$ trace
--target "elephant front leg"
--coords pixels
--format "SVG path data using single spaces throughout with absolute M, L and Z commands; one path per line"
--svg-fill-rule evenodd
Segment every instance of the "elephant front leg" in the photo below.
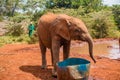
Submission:
M 59 58 L 60 46 L 60 41 L 57 39 L 53 39 L 52 42 L 52 46 L 53 58 L 53 64 L 54 68 L 52 72 L 52 74 L 55 78 L 57 76 L 56 67 L 56 63 L 59 62 Z
M 70 41 L 66 41 L 63 46 L 63 60 L 67 59 L 69 57 L 70 51 Z

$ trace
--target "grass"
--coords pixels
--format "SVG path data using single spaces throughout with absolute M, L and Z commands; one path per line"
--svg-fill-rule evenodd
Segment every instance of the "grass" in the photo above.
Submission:
M 24 34 L 20 36 L 1 36 L 0 39 L 0 46 L 2 46 L 6 44 L 20 43 L 28 43 L 32 41 L 30 37 L 29 39 L 29 37 L 26 33 L 26 35 Z

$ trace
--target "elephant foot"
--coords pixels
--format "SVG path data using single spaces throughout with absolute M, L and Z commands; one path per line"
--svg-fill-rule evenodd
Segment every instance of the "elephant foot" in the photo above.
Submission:
M 57 78 L 57 75 L 53 75 L 52 73 L 52 77 Z
M 52 77 L 57 78 L 57 73 L 52 73 Z
M 52 73 L 52 77 L 57 78 L 57 71 L 56 73 L 53 69 Z
M 48 67 L 46 65 L 42 65 L 41 68 L 42 69 L 46 69 Z

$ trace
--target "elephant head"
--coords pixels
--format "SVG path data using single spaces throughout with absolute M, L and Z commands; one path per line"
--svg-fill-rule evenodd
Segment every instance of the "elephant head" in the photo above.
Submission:
M 93 42 L 91 37 L 84 23 L 79 19 L 75 18 L 65 15 L 60 15 L 62 16 L 59 16 L 56 18 L 57 19 L 53 21 L 52 26 L 54 27 L 54 31 L 63 38 L 67 40 L 79 40 L 86 41 L 88 43 L 89 47 L 89 52 L 90 56 L 94 62 L 96 62 L 93 56 Z

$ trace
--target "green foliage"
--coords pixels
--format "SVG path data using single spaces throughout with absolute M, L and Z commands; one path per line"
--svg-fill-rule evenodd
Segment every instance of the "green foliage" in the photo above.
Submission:
M 29 18 L 31 17 L 26 15 L 20 14 L 22 15 L 18 14 L 18 15 L 11 17 L 10 16 L 10 21 L 17 23 L 19 23 L 23 21 L 24 19 Z
M 69 8 L 78 9 L 81 5 L 84 9 L 85 7 L 85 13 L 88 13 L 94 11 L 92 10 L 96 11 L 99 11 L 101 8 L 102 4 L 102 0 L 91 0 L 93 1 L 87 0 L 48 0 L 46 6 L 48 8 Z
M 90 21 L 89 25 L 87 25 L 89 28 L 91 33 L 94 38 L 100 38 L 111 37 L 111 35 L 113 35 L 112 31 L 113 32 L 115 33 L 117 31 L 117 27 L 115 25 L 113 20 L 112 13 L 111 11 L 100 11 L 98 12 L 94 12 L 96 13 L 89 14 L 90 18 L 91 23 Z M 115 34 L 114 34 L 114 37 L 117 35 Z
M 0 46 L 2 46 L 6 44 L 19 43 L 29 43 L 27 42 L 31 39 L 27 36 L 29 35 L 24 35 L 26 34 L 19 36 L 20 37 L 12 36 L 1 36 L 0 39 Z
M 116 24 L 120 30 L 120 5 L 114 5 L 112 9 L 114 17 L 114 19 L 116 23 Z
M 105 18 L 98 18 L 96 19 L 95 20 L 93 24 L 92 23 L 93 28 L 92 26 L 93 32 L 92 30 L 93 35 L 97 38 L 103 38 L 107 36 L 108 36 L 108 28 L 107 24 L 104 19 Z
M 7 29 L 7 33 L 5 34 L 15 36 L 19 36 L 24 33 L 24 30 L 21 24 L 17 23 L 16 23 L 12 22 L 14 23 L 9 23 Z
M 34 21 L 36 27 L 38 19 L 46 12 L 44 11 L 36 11 L 33 15 L 31 19 L 31 21 Z
M 0 16 L 0 21 L 4 20 L 3 19 L 3 16 Z
M 83 0 L 72 0 L 71 3 L 71 8 L 75 8 L 76 9 L 80 7 L 78 6 L 82 6 L 82 4 Z
M 27 32 L 27 25 L 30 20 L 29 18 L 31 17 L 21 14 L 22 15 L 18 14 L 16 16 L 10 17 L 9 16 L 10 23 L 9 21 L 6 28 L 7 32 L 6 35 L 19 36 L 22 34 Z
M 38 42 L 38 37 L 36 36 L 32 36 L 31 38 L 26 34 L 22 34 L 22 35 L 18 37 L 16 36 L 8 36 L 10 35 L 5 36 L 1 36 L 0 39 L 0 47 L 6 44 L 20 43 L 23 43 L 34 44 Z
M 30 37 L 31 38 L 27 41 L 28 43 L 29 44 L 34 44 L 38 42 L 39 41 L 37 36 L 34 36 Z
M 35 10 L 36 6 L 37 7 L 43 8 L 46 3 L 46 0 L 27 0 L 27 4 L 25 4 L 25 8 L 28 8 L 26 9 L 30 8 L 34 10 Z
M 108 33 L 109 35 L 109 37 L 115 38 L 119 38 L 120 36 L 120 31 L 119 31 L 117 26 L 112 27 L 110 28 Z
M 46 8 L 47 8 L 51 9 L 55 7 L 55 2 L 54 4 L 53 0 L 49 0 L 47 1 L 46 2 L 46 6 L 45 4 Z
M 65 7 L 66 8 L 70 8 L 71 4 L 71 0 L 48 0 L 46 6 L 48 8 L 54 8 L 55 7 L 60 8 Z
M 45 11 L 50 12 L 58 14 L 64 14 L 62 13 L 69 15 L 69 16 L 80 17 L 83 15 L 84 15 L 84 8 L 80 7 L 77 9 L 72 9 L 60 8 L 52 9 L 48 9 Z
M 2 0 L 0 4 L 0 14 L 2 15 L 9 16 L 13 16 L 15 12 L 16 8 L 20 8 L 21 4 L 22 6 L 22 1 L 24 0 Z

